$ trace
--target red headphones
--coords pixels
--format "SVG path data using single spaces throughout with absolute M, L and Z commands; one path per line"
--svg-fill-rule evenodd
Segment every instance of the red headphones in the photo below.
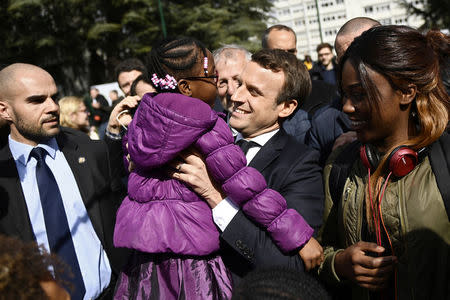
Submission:
M 405 176 L 414 169 L 418 162 L 418 153 L 412 149 L 406 146 L 402 146 L 396 147 L 391 153 L 387 159 L 388 167 L 389 171 L 395 176 L 399 178 Z M 377 168 L 380 161 L 380 156 L 378 151 L 374 147 L 369 144 L 365 144 L 360 147 L 360 157 L 365 167 L 374 171 Z

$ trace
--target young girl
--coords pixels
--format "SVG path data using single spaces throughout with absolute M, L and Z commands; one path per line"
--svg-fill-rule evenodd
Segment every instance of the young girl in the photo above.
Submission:
M 285 199 L 278 193 L 267 188 L 265 180 L 259 172 L 246 166 L 245 156 L 238 146 L 234 145 L 232 135 L 226 123 L 211 109 L 216 97 L 216 76 L 212 54 L 197 41 L 189 38 L 178 38 L 165 41 L 150 52 L 150 77 L 159 94 L 145 94 L 128 129 L 128 152 L 134 168 L 129 177 L 128 194 L 118 211 L 114 237 L 114 246 L 132 248 L 138 251 L 119 279 L 115 297 L 119 299 L 145 299 L 149 298 L 172 299 L 225 299 L 231 297 L 232 279 L 217 252 L 219 248 L 219 233 L 213 222 L 211 210 L 206 202 L 184 184 L 167 176 L 168 165 L 185 149 L 193 145 L 205 158 L 208 170 L 230 199 L 240 206 L 247 215 L 266 229 L 281 250 L 287 252 L 297 250 L 310 240 L 313 230 L 294 209 L 286 209 Z
M 450 182 L 450 178 L 438 178 L 436 170 L 450 167 L 444 163 L 436 168 L 433 164 L 433 151 L 450 140 L 445 130 L 449 120 L 449 97 L 444 89 L 439 75 L 442 59 L 450 54 L 450 39 L 441 33 L 431 31 L 424 35 L 414 29 L 404 26 L 379 26 L 369 30 L 354 40 L 342 59 L 340 82 L 344 105 L 343 109 L 351 121 L 359 141 L 333 153 L 324 171 L 326 200 L 321 242 L 325 250 L 325 258 L 319 273 L 323 279 L 334 285 L 350 287 L 351 293 L 345 294 L 342 299 L 448 299 L 450 272 L 450 224 L 443 200 L 444 194 L 437 182 Z M 347 176 L 341 181 L 329 174 L 345 160 L 349 160 Z M 333 197 L 332 182 L 341 182 L 340 193 Z M 448 147 L 440 150 L 446 157 L 450 151 Z

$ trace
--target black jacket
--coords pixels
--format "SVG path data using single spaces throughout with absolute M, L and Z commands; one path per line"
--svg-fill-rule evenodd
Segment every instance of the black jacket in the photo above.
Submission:
M 297 210 L 316 231 L 322 225 L 323 204 L 324 200 L 321 170 L 318 164 L 319 153 L 297 142 L 281 128 L 260 150 L 249 165 L 260 171 L 266 180 L 269 187 L 279 192 L 285 197 L 288 207 Z M 231 270 L 235 284 L 252 269 L 274 266 L 282 266 L 304 271 L 303 263 L 297 251 L 289 254 L 283 254 L 277 247 L 265 231 L 246 217 L 240 210 L 221 235 L 221 253 L 226 266 Z
M 61 132 L 56 137 L 59 149 L 63 152 L 76 180 L 80 193 L 95 231 L 108 256 L 113 274 L 111 285 L 114 286 L 113 280 L 122 266 L 126 261 L 129 250 L 115 249 L 112 241 L 116 212 L 121 200 L 111 188 L 111 174 L 107 148 L 103 141 L 92 141 L 86 134 L 69 128 L 61 128 Z M 13 236 L 28 242 L 34 241 L 34 235 L 19 177 L 15 162 L 10 151 L 8 142 L 0 150 L 0 233 L 9 236 Z M 85 160 L 79 160 L 81 156 Z

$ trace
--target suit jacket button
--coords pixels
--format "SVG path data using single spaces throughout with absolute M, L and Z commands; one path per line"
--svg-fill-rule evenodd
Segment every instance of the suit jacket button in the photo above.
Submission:
M 241 240 L 237 240 L 235 243 L 237 247 L 241 250 L 244 248 L 243 242 Z

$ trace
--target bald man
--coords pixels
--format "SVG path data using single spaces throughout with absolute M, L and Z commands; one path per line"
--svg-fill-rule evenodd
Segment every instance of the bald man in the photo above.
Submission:
M 69 267 L 74 276 L 61 278 L 70 281 L 74 289 L 70 291 L 72 299 L 105 299 L 110 297 L 114 286 L 113 267 L 121 253 L 115 253 L 112 246 L 112 232 L 114 225 L 115 208 L 118 203 L 110 186 L 111 179 L 106 146 L 103 142 L 90 140 L 85 134 L 59 126 L 59 105 L 52 97 L 57 93 L 57 87 L 51 75 L 43 69 L 33 65 L 16 63 L 0 70 L 0 118 L 6 123 L 10 131 L 7 142 L 0 149 L 0 234 L 17 237 L 25 241 L 36 241 L 49 251 L 58 255 Z
M 326 106 L 316 113 L 311 120 L 311 127 L 307 133 L 304 142 L 321 153 L 320 164 L 324 165 L 330 153 L 337 147 L 353 141 L 356 137 L 355 133 L 351 129 L 350 122 L 346 114 L 342 112 L 341 96 L 337 96 L 331 104 Z M 335 41 L 335 46 L 338 63 L 353 40 L 367 30 L 375 26 L 381 25 L 378 21 L 365 17 L 357 17 L 348 21 L 342 26 L 337 34 Z
M 350 20 L 345 23 L 339 30 L 335 39 L 335 49 L 337 56 L 336 58 L 338 63 L 344 54 L 347 48 L 348 48 L 355 38 L 359 36 L 364 32 L 373 27 L 381 25 L 379 22 L 373 19 L 365 17 L 358 17 Z
M 293 54 L 296 56 L 297 54 L 297 48 L 296 43 L 297 45 L 296 35 L 294 31 L 289 27 L 281 24 L 277 24 L 267 28 L 263 34 L 262 39 L 262 49 L 280 49 Z

